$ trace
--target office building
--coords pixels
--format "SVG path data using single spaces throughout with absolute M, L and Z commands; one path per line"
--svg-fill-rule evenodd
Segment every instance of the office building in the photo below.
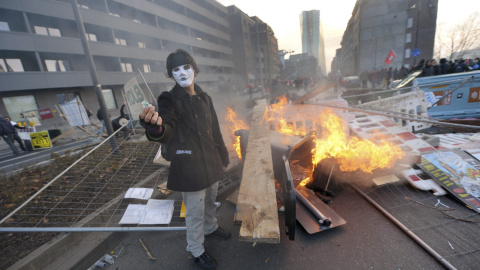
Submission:
M 207 90 L 221 79 L 228 79 L 232 77 L 233 67 L 231 40 L 227 10 L 224 6 L 213 0 L 189 0 L 181 1 L 159 0 L 78 0 L 79 6 L 104 97 L 106 101 L 108 109 L 116 111 L 124 101 L 121 91 L 125 83 L 135 75 L 142 86 L 144 92 L 148 93 L 138 72 L 142 73 L 156 99 L 161 92 L 168 90 L 174 85 L 174 81 L 166 77 L 165 61 L 168 54 L 176 49 L 184 49 L 194 56 L 201 71 L 195 80 Z M 72 0 L 1 0 L 0 5 L 0 72 L 0 113 L 18 121 L 19 112 L 49 108 L 78 96 L 91 111 L 96 111 L 99 107 L 73 11 Z
M 233 74 L 237 76 L 235 82 L 240 85 L 244 85 L 247 83 L 268 87 L 273 79 L 280 74 L 280 62 L 278 52 L 278 42 L 273 30 L 269 25 L 256 16 L 249 16 L 235 6 L 227 7 L 229 14 L 229 20 L 232 39 L 233 58 L 235 69 Z
M 364 70 L 370 70 L 374 69 L 410 67 L 419 62 L 419 59 L 431 59 L 433 55 L 438 4 L 438 0 L 402 0 L 394 1 L 372 0 L 357 0 L 341 42 L 341 47 L 335 56 L 336 66 L 343 76 L 357 75 Z M 391 50 L 396 56 L 392 63 L 388 64 L 384 62 Z M 422 53 L 415 57 L 412 53 L 416 49 Z
M 300 24 L 302 43 L 302 53 L 306 53 L 309 55 L 313 56 L 317 59 L 317 63 L 319 74 L 326 75 L 326 62 L 325 55 L 324 34 L 321 22 L 320 10 L 311 10 L 309 11 L 303 11 L 300 15 Z

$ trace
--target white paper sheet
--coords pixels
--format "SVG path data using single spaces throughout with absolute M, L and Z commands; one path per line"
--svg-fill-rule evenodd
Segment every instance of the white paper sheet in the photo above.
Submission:
M 139 224 L 169 224 L 172 218 L 174 207 L 174 200 L 156 200 L 152 199 L 147 202 L 147 204 L 145 209 L 145 213 L 142 218 Z
M 125 198 L 132 198 L 146 200 L 150 199 L 152 194 L 154 190 L 150 188 L 129 188 L 126 193 L 124 197 Z
M 122 218 L 119 223 L 120 224 L 136 224 L 140 223 L 141 220 L 145 213 L 145 211 L 146 205 L 136 204 L 129 204 Z

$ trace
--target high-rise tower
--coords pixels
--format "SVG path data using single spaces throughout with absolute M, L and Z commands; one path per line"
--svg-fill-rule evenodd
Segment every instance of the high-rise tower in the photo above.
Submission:
M 325 52 L 324 45 L 323 31 L 320 18 L 320 10 L 311 10 L 309 11 L 303 11 L 300 15 L 300 25 L 302 40 L 302 53 L 306 53 L 309 55 L 314 56 L 317 60 L 317 64 L 319 68 L 319 73 L 325 76 L 326 72 Z

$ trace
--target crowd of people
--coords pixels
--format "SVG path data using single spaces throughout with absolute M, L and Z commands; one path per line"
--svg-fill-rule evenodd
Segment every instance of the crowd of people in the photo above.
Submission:
M 471 59 L 466 59 L 448 60 L 445 58 L 441 58 L 439 63 L 434 59 L 424 60 L 426 59 L 421 59 L 418 64 L 408 69 L 406 67 L 394 68 L 393 67 L 380 69 L 374 68 L 370 71 L 363 71 L 359 74 L 359 78 L 362 84 L 362 88 L 367 88 L 369 81 L 371 88 L 388 88 L 393 81 L 402 79 L 411 72 L 417 70 L 423 70 L 419 77 L 425 77 L 430 76 L 464 72 L 480 70 L 480 65 L 479 58 Z
M 479 58 L 471 59 L 458 59 L 449 61 L 443 57 L 438 64 L 435 59 L 426 60 L 422 59 L 419 64 L 414 67 L 413 70 L 421 70 L 424 72 L 419 76 L 423 77 L 456 73 L 480 70 Z

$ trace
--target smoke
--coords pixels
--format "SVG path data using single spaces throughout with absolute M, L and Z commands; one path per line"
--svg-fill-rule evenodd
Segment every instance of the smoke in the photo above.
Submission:
M 235 150 L 233 146 L 233 141 L 236 137 L 231 131 L 228 127 L 229 123 L 225 119 L 227 112 L 227 107 L 231 108 L 237 113 L 237 117 L 241 120 L 246 123 L 250 123 L 252 112 L 251 108 L 247 108 L 248 96 L 239 96 L 235 93 L 227 93 L 212 89 L 207 89 L 208 94 L 212 97 L 214 107 L 217 114 L 218 119 L 223 138 L 229 152 L 231 164 L 233 160 L 240 162 L 238 158 Z

